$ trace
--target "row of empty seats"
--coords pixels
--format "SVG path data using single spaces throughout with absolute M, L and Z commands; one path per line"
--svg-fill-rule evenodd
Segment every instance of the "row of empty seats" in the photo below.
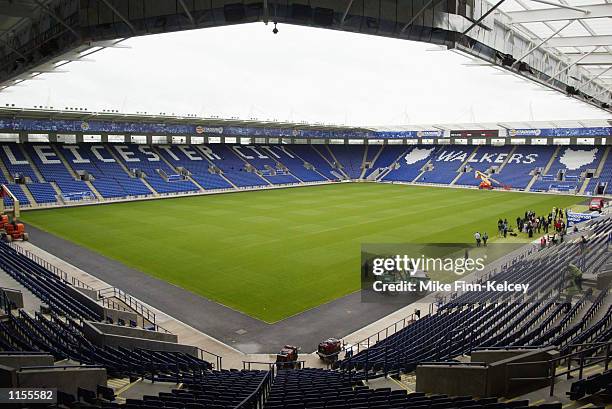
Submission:
M 405 182 L 476 187 L 481 181 L 475 175 L 476 170 L 488 174 L 503 187 L 522 190 L 529 186 L 532 191 L 579 191 L 585 183 L 584 193 L 593 195 L 605 193 L 612 176 L 612 161 L 604 147 L 502 146 L 462 147 L 458 146 L 342 145 L 168 145 L 152 146 L 128 144 L 10 144 L 0 144 L 0 161 L 5 170 L 0 176 L 0 183 L 8 184 L 23 205 L 30 204 L 29 193 L 37 204 L 56 203 L 61 195 L 64 201 L 92 198 L 97 194 L 107 199 L 137 197 L 158 194 L 190 193 L 205 190 L 228 189 L 332 181 L 360 178 L 385 182 Z

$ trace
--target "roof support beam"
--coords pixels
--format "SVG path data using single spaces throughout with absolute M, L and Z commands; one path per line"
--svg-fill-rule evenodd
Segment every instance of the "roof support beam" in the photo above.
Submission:
M 588 56 L 576 64 L 580 65 L 612 65 L 612 54 L 606 53 L 593 53 Z M 569 54 L 565 54 L 572 62 L 582 57 L 582 54 L 571 54 L 567 53 Z
M 349 0 L 349 2 L 344 12 L 340 22 L 340 25 L 343 26 L 346 18 L 351 8 L 354 1 L 355 0 Z
M 553 74 L 549 80 L 547 82 L 551 81 L 559 75 L 567 71 L 578 63 L 586 58 L 598 49 L 600 47 L 596 47 L 590 51 L 584 54 L 583 56 L 571 63 L 561 70 L 560 70 Z
M 430 6 L 433 2 L 435 0 L 428 0 L 428 1 L 422 8 L 418 10 L 408 22 L 404 25 L 400 31 L 400 35 L 404 33 L 406 29 L 410 27 Z M 434 6 L 433 5 L 432 9 L 436 7 L 440 2 L 442 0 L 438 0 Z
M 588 81 L 584 82 L 578 87 L 575 89 L 579 90 L 583 88 L 587 85 L 591 83 L 602 75 L 611 70 L 612 70 L 612 66 L 610 66 L 610 67 L 601 73 L 595 76 L 590 78 Z
M 580 9 L 586 10 L 584 12 L 563 8 L 557 8 L 537 9 L 521 11 L 509 12 L 506 14 L 511 18 L 511 22 L 515 24 L 520 23 L 526 23 L 552 21 L 575 19 L 582 19 L 599 18 L 612 17 L 612 3 L 601 4 L 581 6 Z
M 185 13 L 189 19 L 193 26 L 195 26 L 197 25 L 195 20 L 193 16 L 189 10 L 184 2 L 184 0 L 178 0 L 179 3 L 183 9 Z
M 534 47 L 533 47 L 519 58 L 516 61 L 513 65 L 515 65 L 528 56 L 536 50 L 543 46 L 546 43 L 570 25 L 577 20 L 571 20 L 551 34 L 550 36 L 544 39 Z
M 130 21 L 123 16 L 109 1 L 110 0 L 101 0 L 116 16 L 126 24 L 132 33 L 133 34 L 137 33 L 135 28 Z
M 34 0 L 36 4 L 40 6 L 44 11 L 46 13 L 49 15 L 61 25 L 70 31 L 76 38 L 80 40 L 81 39 L 81 35 L 73 28 L 69 25 L 51 9 L 44 3 L 40 0 Z
M 596 35 L 594 36 L 588 36 L 566 37 L 560 37 L 552 39 L 547 43 L 547 47 L 574 47 L 597 46 L 612 46 L 612 35 L 602 35 L 598 36 Z
M 505 0 L 500 0 L 494 5 L 486 12 L 479 18 L 470 25 L 463 33 L 463 35 L 465 35 L 475 27 L 478 25 L 487 17 L 501 5 Z
M 550 5 L 561 8 L 577 11 L 584 13 L 588 12 L 582 8 L 576 7 L 566 4 L 545 0 L 531 0 L 531 1 L 544 4 Z

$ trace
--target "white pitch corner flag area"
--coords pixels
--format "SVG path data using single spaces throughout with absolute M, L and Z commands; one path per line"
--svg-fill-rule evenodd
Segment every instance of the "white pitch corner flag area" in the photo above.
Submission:
M 61 67 L 69 72 L 42 74 L 39 80 L 28 81 L 0 93 L 0 106 L 13 103 L 17 107 L 30 108 L 41 106 L 57 109 L 77 107 L 92 111 L 115 110 L 119 112 L 286 121 L 358 126 L 387 126 L 426 123 L 445 123 L 544 120 L 612 119 L 608 113 L 515 76 L 497 68 L 467 65 L 472 61 L 454 52 L 428 44 L 328 30 L 286 25 L 278 25 L 279 34 L 272 34 L 273 26 L 255 23 L 133 38 L 120 43 L 128 48 L 106 49 L 90 56 L 96 61 L 74 62 Z

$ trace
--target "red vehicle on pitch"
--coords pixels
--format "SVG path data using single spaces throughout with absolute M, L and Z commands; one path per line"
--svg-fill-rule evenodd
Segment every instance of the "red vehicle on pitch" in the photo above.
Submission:
M 590 202 L 589 206 L 589 210 L 592 211 L 596 211 L 601 212 L 605 206 L 606 202 L 604 198 L 593 198 Z

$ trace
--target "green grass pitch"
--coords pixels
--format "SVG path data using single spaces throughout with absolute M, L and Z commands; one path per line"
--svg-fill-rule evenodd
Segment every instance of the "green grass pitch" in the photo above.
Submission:
M 360 286 L 360 243 L 421 243 L 470 242 L 476 229 L 495 237 L 498 217 L 506 217 L 511 222 L 528 209 L 546 213 L 553 207 L 567 207 L 583 201 L 580 197 L 365 183 L 352 183 L 298 188 L 258 191 L 183 198 L 24 212 L 21 218 L 26 222 L 154 276 L 270 323 L 274 322 L 358 290 Z

